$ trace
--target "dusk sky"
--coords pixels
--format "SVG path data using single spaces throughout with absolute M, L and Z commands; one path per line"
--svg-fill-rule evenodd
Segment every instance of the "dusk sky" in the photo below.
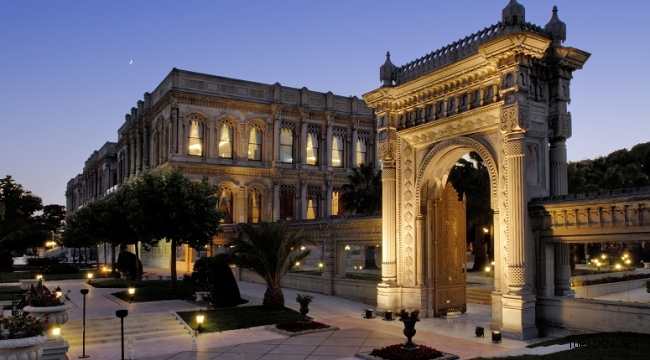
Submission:
M 400 1 L 360 0 L 282 1 L 79 1 L 3 1 L 0 6 L 3 15 L 0 24 L 0 99 L 2 111 L 0 131 L 0 177 L 10 175 L 26 189 L 43 198 L 44 204 L 65 204 L 66 183 L 81 172 L 88 157 L 106 142 L 117 140 L 117 131 L 124 121 L 124 116 L 147 92 L 151 92 L 173 68 L 271 84 L 278 82 L 285 86 L 358 97 L 380 86 L 379 67 L 384 63 L 386 51 L 390 51 L 392 63 L 399 66 L 499 21 L 508 0 Z M 575 73 L 571 85 L 573 136 L 567 142 L 569 160 L 573 161 L 605 155 L 615 150 L 650 141 L 650 118 L 645 107 L 650 103 L 648 63 L 650 2 L 626 0 L 518 0 L 526 7 L 526 21 L 543 26 L 551 19 L 553 4 L 559 7 L 559 18 L 567 24 L 567 41 L 563 44 L 592 53 L 584 68 Z

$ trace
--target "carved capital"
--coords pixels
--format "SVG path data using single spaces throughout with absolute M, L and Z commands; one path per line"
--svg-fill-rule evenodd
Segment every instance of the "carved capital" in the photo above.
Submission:
M 558 138 L 562 138 L 566 139 L 570 138 L 572 134 L 571 115 L 570 113 L 566 114 L 558 114 L 549 116 L 548 125 L 549 123 L 549 136 L 551 139 Z
M 501 130 L 503 133 L 520 132 L 524 132 L 530 129 L 530 124 L 529 109 L 527 106 L 516 103 L 512 105 L 502 107 L 501 112 Z
M 395 154 L 396 144 L 395 140 L 390 139 L 386 139 L 379 142 L 378 151 L 378 157 L 382 162 L 391 161 L 395 159 Z

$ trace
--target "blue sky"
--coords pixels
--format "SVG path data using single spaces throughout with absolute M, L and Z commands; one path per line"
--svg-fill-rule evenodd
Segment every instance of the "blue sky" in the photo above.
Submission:
M 338 94 L 359 96 L 380 86 L 379 71 L 388 49 L 393 63 L 399 66 L 499 21 L 508 0 L 400 1 L 365 0 L 283 1 L 84 1 L 2 1 L 0 7 L 3 17 L 0 23 L 0 176 L 11 175 L 28 190 L 43 198 L 45 204 L 65 204 L 64 192 L 68 181 L 82 171 L 85 161 L 107 141 L 117 141 L 117 129 L 124 123 L 124 116 L 147 91 L 151 92 L 174 67 L 181 69 L 271 84 L 277 82 L 288 86 Z M 650 16 L 650 2 L 626 0 L 616 2 L 600 0 L 518 0 L 525 6 L 527 21 L 543 26 L 550 20 L 553 4 L 558 6 L 560 19 L 567 23 L 567 40 L 564 45 L 578 48 L 592 54 L 584 69 L 575 73 L 571 88 L 573 137 L 567 141 L 569 161 L 600 156 L 650 140 L 650 121 L 647 110 L 649 74 L 646 68 L 650 35 L 647 26 Z

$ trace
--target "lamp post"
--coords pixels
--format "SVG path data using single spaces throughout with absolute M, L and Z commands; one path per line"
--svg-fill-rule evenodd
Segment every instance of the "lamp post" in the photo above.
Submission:
M 199 334 L 202 332 L 202 325 L 205 317 L 201 310 L 200 309 L 196 316 L 196 320 L 198 325 L 197 330 Z
M 116 316 L 120 318 L 121 322 L 121 359 L 124 360 L 124 319 L 128 314 L 128 310 L 117 310 L 116 312 Z
M 85 324 L 86 310 L 86 296 L 89 292 L 89 290 L 87 289 L 81 289 L 80 292 L 83 296 L 83 302 L 82 323 L 82 356 L 79 356 L 79 358 L 88 358 L 89 356 L 85 354 L 85 340 L 86 328 Z

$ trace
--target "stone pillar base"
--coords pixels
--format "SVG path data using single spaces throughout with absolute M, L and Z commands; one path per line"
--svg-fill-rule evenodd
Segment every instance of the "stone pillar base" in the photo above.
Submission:
M 574 298 L 576 297 L 576 293 L 575 290 L 571 289 L 569 290 L 561 290 L 559 294 L 556 296 L 561 296 L 569 298 Z
M 503 296 L 501 292 L 495 291 L 491 293 L 492 305 L 492 319 L 490 325 L 491 330 L 501 330 L 502 324 L 502 296 Z
M 43 350 L 43 355 L 41 360 L 68 360 L 67 354 L 69 347 L 69 343 L 64 340 L 48 340 L 40 346 Z
M 536 300 L 533 294 L 516 295 L 508 294 L 502 294 L 502 324 L 501 331 L 504 337 L 522 340 L 534 339 L 539 337 L 539 332 L 536 323 L 536 311 L 535 306 Z
M 401 289 L 395 284 L 385 283 L 382 282 L 377 285 L 377 308 L 381 310 L 399 310 L 400 304 L 401 306 L 400 297 Z

